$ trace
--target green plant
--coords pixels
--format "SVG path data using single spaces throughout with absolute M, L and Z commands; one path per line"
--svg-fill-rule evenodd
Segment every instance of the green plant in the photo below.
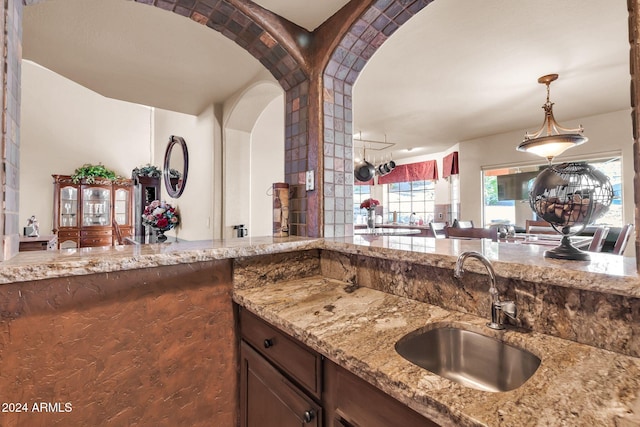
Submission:
M 74 173 L 71 177 L 73 182 L 77 183 L 84 179 L 88 183 L 94 183 L 96 178 L 103 178 L 108 179 L 112 181 L 118 178 L 115 173 L 107 168 L 101 164 L 95 165 L 90 164 L 86 164 L 81 167 L 76 169 Z
M 133 174 L 139 176 L 144 176 L 156 178 L 160 178 L 162 175 L 162 171 L 157 167 L 153 165 L 147 164 L 144 166 L 138 167 L 133 170 Z

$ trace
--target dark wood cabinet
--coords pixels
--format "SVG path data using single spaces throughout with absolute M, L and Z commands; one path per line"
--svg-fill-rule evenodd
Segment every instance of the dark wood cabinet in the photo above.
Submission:
M 161 196 L 161 178 L 148 176 L 136 175 L 135 170 L 132 175 L 134 190 L 134 233 L 136 241 L 143 243 L 151 243 L 155 242 L 155 235 L 149 227 L 144 226 L 142 219 L 142 215 L 146 206 L 155 200 L 160 200 Z
M 241 398 L 240 427 L 322 427 L 322 408 L 290 381 L 266 359 L 244 342 L 241 342 L 241 378 L 240 382 Z
M 240 395 L 240 427 L 286 427 L 290 426 L 323 427 L 323 412 L 320 404 L 322 372 L 322 361 L 320 355 L 261 319 L 244 309 L 240 308 L 240 330 L 242 338 L 240 352 L 241 362 Z
M 345 369 L 325 359 L 324 368 L 324 385 L 323 404 L 327 415 L 325 426 L 330 427 L 355 427 L 359 426 L 374 427 L 437 427 L 438 425 L 434 423 Z
M 286 427 L 290 426 L 365 427 L 437 427 L 433 422 L 343 368 L 324 358 L 316 352 L 243 308 L 239 308 L 241 340 L 240 427 Z
M 311 395 L 317 399 L 321 398 L 322 361 L 320 355 L 261 319 L 246 310 L 241 310 L 241 326 L 242 338 L 253 347 L 259 350 L 261 354 L 303 388 Z
M 121 238 L 131 236 L 133 232 L 132 215 L 133 185 L 130 179 L 120 179 L 113 181 L 105 179 L 97 179 L 93 182 L 82 181 L 74 183 L 70 175 L 53 175 L 54 181 L 54 189 L 53 226 L 58 238 L 58 248 L 68 248 L 110 246 L 118 243 L 118 233 L 113 231 L 115 227 L 119 233 Z

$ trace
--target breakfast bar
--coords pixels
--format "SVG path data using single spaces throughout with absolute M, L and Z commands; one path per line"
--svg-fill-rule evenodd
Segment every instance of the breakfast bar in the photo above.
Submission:
M 73 412 L 61 414 L 9 414 L 7 422 L 36 422 L 98 425 L 112 419 L 125 424 L 142 415 L 147 422 L 166 420 L 184 425 L 232 425 L 243 405 L 237 394 L 242 385 L 236 383 L 238 326 L 234 310 L 247 310 L 294 342 L 320 355 L 330 373 L 339 369 L 439 426 L 501 426 L 546 425 L 561 420 L 563 425 L 637 425 L 640 421 L 639 281 L 632 260 L 606 254 L 595 254 L 591 263 L 543 259 L 541 247 L 476 240 L 437 239 L 405 236 L 376 236 L 375 240 L 358 236 L 340 239 L 258 238 L 80 249 L 23 253 L 1 267 L 0 308 L 2 315 L 0 394 L 3 400 L 53 399 L 73 403 Z M 507 392 L 496 393 L 469 388 L 417 366 L 399 355 L 393 347 L 403 336 L 449 326 L 474 332 L 528 351 L 542 360 L 539 367 L 523 385 Z M 452 277 L 457 257 L 465 251 L 479 251 L 493 263 L 501 296 L 516 302 L 520 314 L 502 332 L 486 328 L 489 315 L 488 275 L 479 263 L 468 261 L 463 279 Z M 175 411 L 175 405 L 190 400 L 194 411 Z M 104 341 L 103 328 L 108 328 L 116 339 Z M 143 407 L 150 394 L 160 399 Z M 318 403 L 326 397 L 320 389 Z

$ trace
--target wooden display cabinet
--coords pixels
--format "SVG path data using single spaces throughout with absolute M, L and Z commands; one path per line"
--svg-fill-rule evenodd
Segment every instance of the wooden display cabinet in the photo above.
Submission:
M 146 227 L 142 221 L 142 215 L 146 206 L 155 200 L 160 200 L 161 195 L 160 184 L 162 179 L 148 176 L 143 176 L 133 173 L 134 203 L 134 216 L 133 221 L 135 240 L 142 243 L 151 243 L 155 242 L 155 234 L 151 232 L 150 227 Z
M 128 179 L 119 179 L 115 181 L 104 179 L 97 179 L 92 184 L 85 181 L 74 183 L 69 175 L 53 175 L 54 181 L 54 219 L 53 223 L 54 231 L 58 236 L 58 249 L 86 247 L 110 246 L 119 243 L 114 228 L 119 228 L 122 238 L 131 236 L 133 232 L 132 218 L 133 208 L 133 181 Z

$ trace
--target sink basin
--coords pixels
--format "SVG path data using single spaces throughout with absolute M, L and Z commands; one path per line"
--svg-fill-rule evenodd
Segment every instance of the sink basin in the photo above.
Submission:
M 469 387 L 490 392 L 502 392 L 512 390 L 522 385 L 535 373 L 541 362 L 539 358 L 527 351 L 486 336 L 458 328 L 444 327 L 427 331 L 419 334 L 411 333 L 400 339 L 395 346 L 397 352 L 407 360 L 436 374 L 448 379 Z

